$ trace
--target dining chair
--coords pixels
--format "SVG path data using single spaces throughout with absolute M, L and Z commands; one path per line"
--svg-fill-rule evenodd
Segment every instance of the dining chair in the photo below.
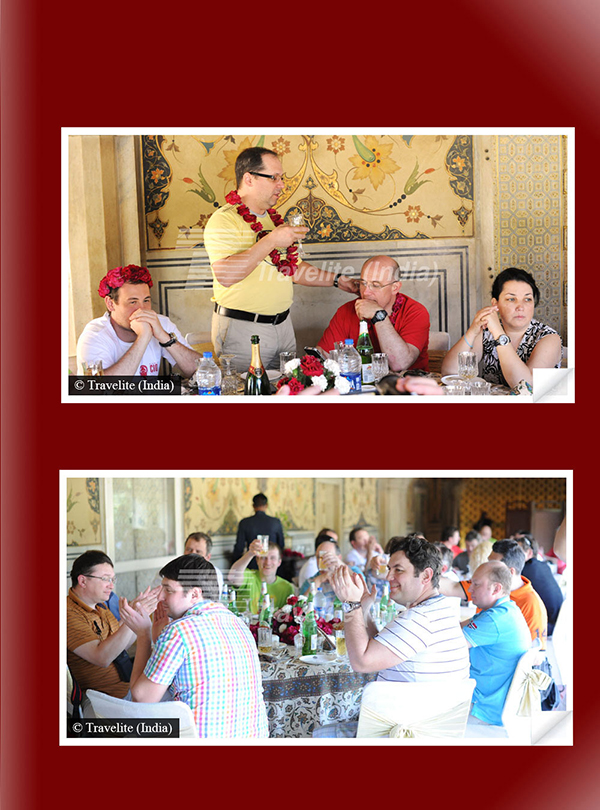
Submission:
M 198 738 L 198 731 L 192 711 L 187 704 L 179 701 L 165 701 L 158 703 L 138 703 L 117 698 L 88 688 L 87 694 L 95 717 L 101 719 L 157 719 L 164 720 L 179 718 L 179 738 Z
M 572 608 L 570 599 L 565 598 L 560 608 L 553 632 L 547 641 L 549 657 L 555 661 L 558 671 L 555 676 L 555 680 L 562 685 L 570 686 L 572 682 L 572 658 L 573 654 L 572 631 Z
M 441 364 L 450 347 L 450 337 L 448 332 L 438 332 L 429 332 L 428 357 L 429 355 L 429 371 L 432 373 L 441 374 Z
M 470 678 L 465 680 L 443 682 L 437 681 L 401 683 L 397 682 L 377 681 L 368 684 L 364 687 L 356 738 L 390 737 L 399 742 L 440 742 L 449 738 L 463 737 L 468 719 L 475 680 Z

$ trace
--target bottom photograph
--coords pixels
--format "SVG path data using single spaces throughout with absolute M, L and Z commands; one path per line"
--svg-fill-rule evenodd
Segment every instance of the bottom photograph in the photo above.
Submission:
M 309 478 L 306 471 L 64 471 L 60 473 L 61 522 L 60 657 L 60 740 L 62 745 L 572 745 L 573 665 L 572 630 L 572 471 L 317 471 Z

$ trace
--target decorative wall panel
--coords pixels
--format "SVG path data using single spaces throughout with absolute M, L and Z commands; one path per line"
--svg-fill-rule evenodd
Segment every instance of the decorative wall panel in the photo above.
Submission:
M 140 136 L 146 224 L 147 250 L 190 249 L 201 246 L 205 224 L 215 209 L 224 204 L 226 194 L 236 187 L 234 165 L 238 154 L 249 146 L 263 146 L 277 152 L 283 164 L 285 187 L 276 207 L 284 218 L 291 209 L 300 209 L 310 230 L 304 241 L 308 244 L 386 241 L 472 236 L 474 232 L 473 213 L 473 136 L 390 135 L 304 135 L 270 136 L 217 135 L 177 136 Z
M 503 539 L 506 516 L 506 507 L 509 502 L 520 501 L 527 503 L 534 501 L 555 501 L 564 502 L 566 498 L 566 482 L 564 478 L 473 478 L 465 479 L 460 505 L 460 530 L 463 537 L 481 517 L 482 510 L 486 512 L 493 522 L 494 539 Z
M 523 268 L 532 273 L 540 289 L 541 299 L 536 311 L 536 317 L 556 329 L 566 341 L 566 136 L 534 135 L 502 136 L 497 137 L 497 189 L 494 195 L 496 224 L 495 235 L 496 271 L 512 266 Z
M 100 483 L 98 478 L 68 478 L 67 483 L 67 502 L 66 506 L 67 518 L 67 546 L 84 546 L 99 545 L 103 543 L 100 491 Z

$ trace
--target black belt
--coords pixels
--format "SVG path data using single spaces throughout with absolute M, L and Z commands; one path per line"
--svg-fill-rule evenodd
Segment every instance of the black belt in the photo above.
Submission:
M 225 316 L 234 319 L 277 325 L 285 321 L 289 314 L 289 309 L 284 312 L 273 315 L 261 315 L 245 311 L 227 308 L 215 303 L 214 310 L 217 314 Z

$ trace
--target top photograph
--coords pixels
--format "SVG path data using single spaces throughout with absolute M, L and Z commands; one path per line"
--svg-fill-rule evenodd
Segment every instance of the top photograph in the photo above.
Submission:
M 63 128 L 62 402 L 174 401 L 183 403 L 302 402 L 525 403 L 574 401 L 573 258 L 573 200 L 574 130 L 469 130 L 471 134 L 422 130 L 414 134 L 358 134 L 341 128 L 334 133 L 300 134 L 301 130 L 254 134 L 223 128 L 222 134 L 197 134 L 188 129 L 157 135 L 129 129 Z

